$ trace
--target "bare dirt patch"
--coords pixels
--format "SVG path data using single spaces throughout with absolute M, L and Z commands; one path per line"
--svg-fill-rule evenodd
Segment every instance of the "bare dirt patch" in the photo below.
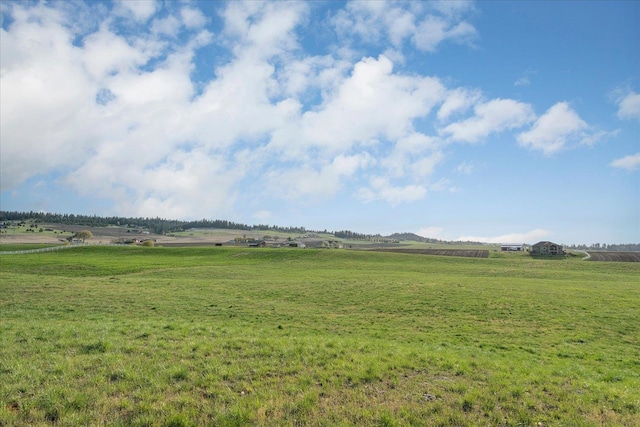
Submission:
M 640 262 L 640 252 L 600 252 L 588 251 L 590 256 L 589 261 L 621 262 Z
M 456 249 L 419 249 L 411 248 L 413 249 L 401 248 L 386 248 L 384 249 L 374 249 L 378 251 L 400 253 L 429 255 L 448 256 L 483 258 L 489 258 L 489 250 Z

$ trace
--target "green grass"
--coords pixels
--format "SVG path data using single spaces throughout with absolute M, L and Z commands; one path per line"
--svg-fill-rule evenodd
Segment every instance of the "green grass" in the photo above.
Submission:
M 20 244 L 6 243 L 0 244 L 0 252 L 18 251 L 38 249 L 65 245 L 61 242 L 56 244 L 34 243 L 18 243 Z
M 540 260 L 518 254 L 475 259 L 351 251 L 224 248 L 85 247 L 40 254 L 0 256 L 0 425 L 143 425 L 147 426 L 232 425 L 443 425 L 577 426 L 636 425 L 640 415 L 640 265 L 633 263 L 586 263 L 578 259 Z

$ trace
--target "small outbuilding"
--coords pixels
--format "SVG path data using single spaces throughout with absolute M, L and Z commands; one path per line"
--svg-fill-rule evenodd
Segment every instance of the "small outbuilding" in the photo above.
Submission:
M 564 251 L 562 246 L 552 242 L 546 241 L 542 241 L 533 245 L 531 251 L 531 255 L 546 255 L 551 256 L 560 255 L 564 255 Z

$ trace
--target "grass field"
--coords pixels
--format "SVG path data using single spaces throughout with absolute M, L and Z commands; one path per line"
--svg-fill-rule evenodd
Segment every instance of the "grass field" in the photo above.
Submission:
M 62 243 L 55 244 L 39 243 L 24 243 L 16 244 L 11 243 L 7 244 L 0 244 L 0 253 L 3 252 L 18 251 L 39 249 L 58 246 L 63 245 Z
M 194 425 L 288 425 L 565 426 L 638 425 L 640 412 L 640 263 L 585 263 L 578 258 L 559 261 L 534 259 L 522 254 L 503 254 L 481 259 L 338 250 L 198 248 L 82 247 L 59 252 L 0 256 L 0 426 L 55 425 L 187 426 Z

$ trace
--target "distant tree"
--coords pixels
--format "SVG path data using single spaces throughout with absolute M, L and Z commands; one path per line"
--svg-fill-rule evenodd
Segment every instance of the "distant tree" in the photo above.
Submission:
M 82 239 L 83 243 L 84 243 L 86 239 L 91 239 L 93 236 L 92 232 L 88 230 L 83 230 L 75 234 L 75 237 L 79 239 Z

